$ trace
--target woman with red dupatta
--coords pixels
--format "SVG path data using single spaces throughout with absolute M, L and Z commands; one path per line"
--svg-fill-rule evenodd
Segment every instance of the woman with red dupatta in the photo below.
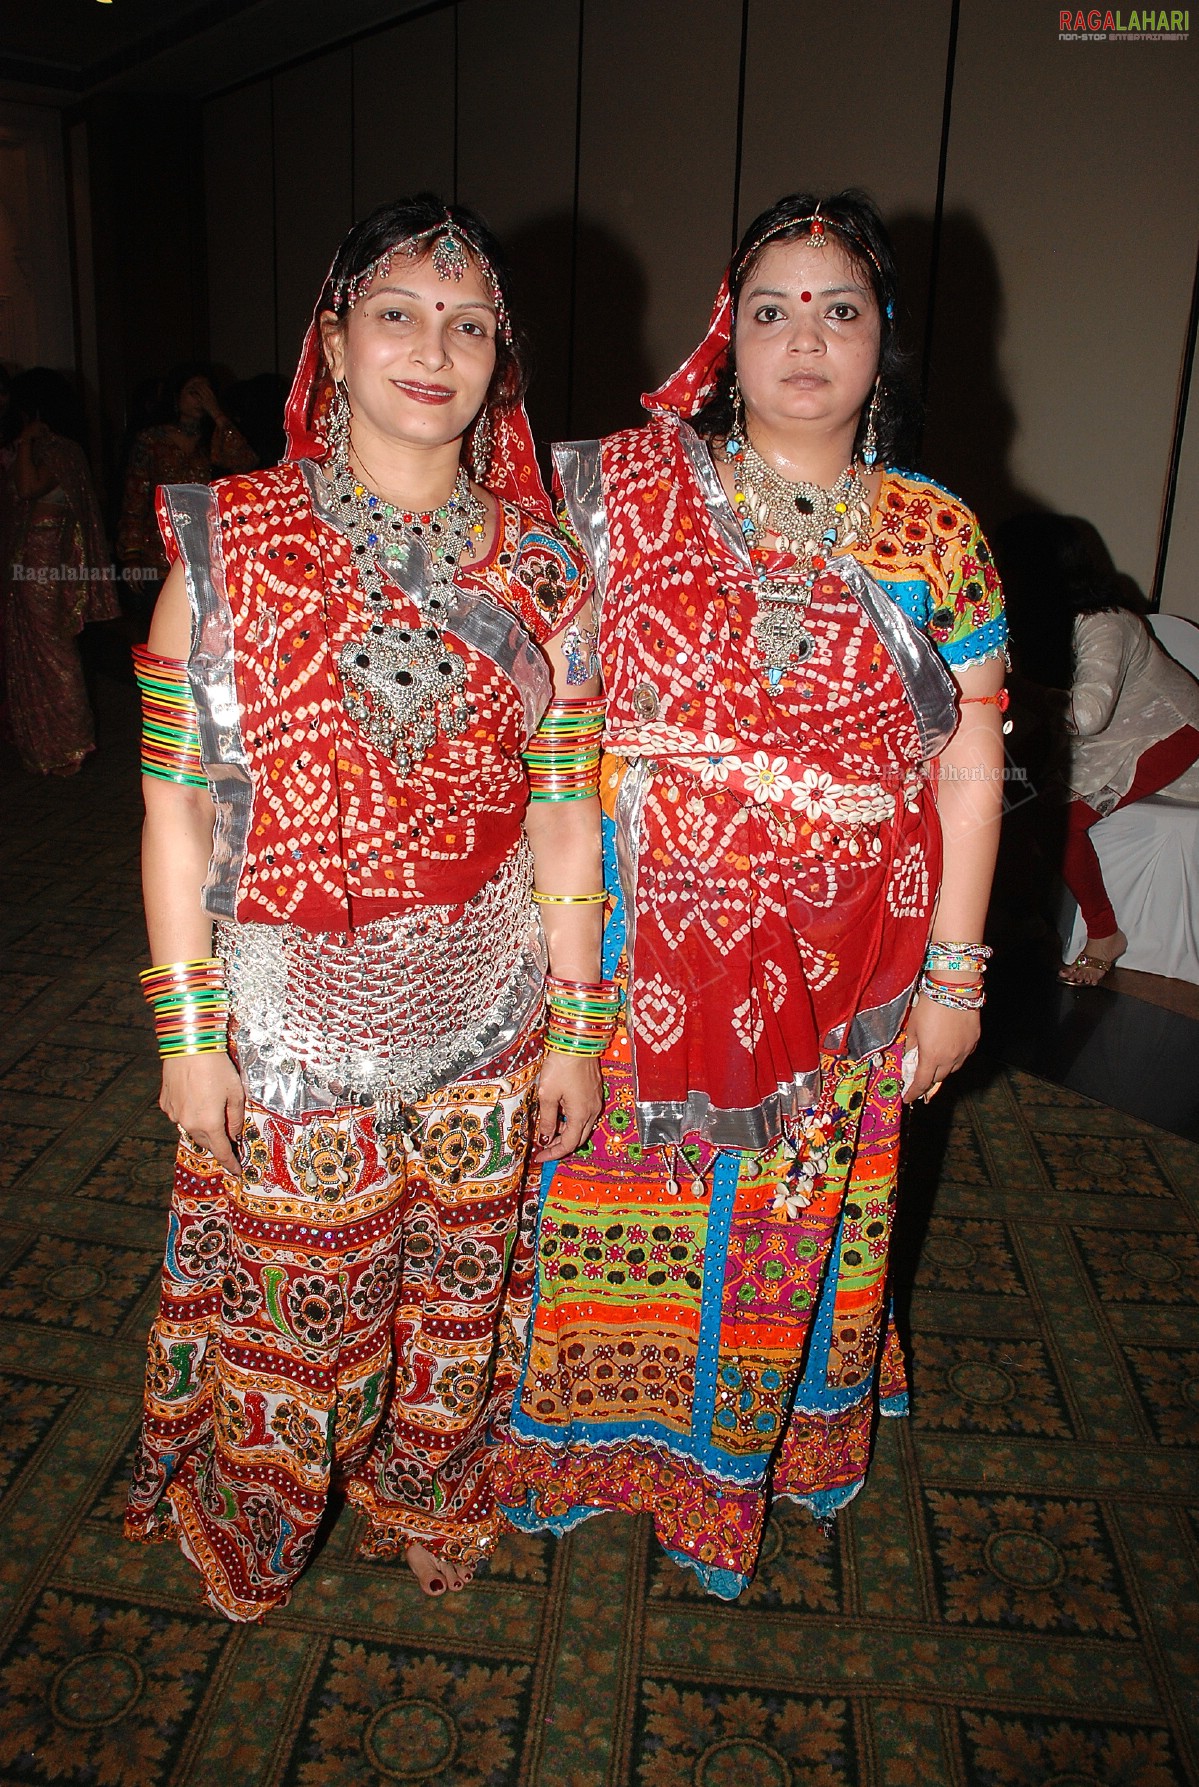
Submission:
M 601 1105 L 596 1055 L 610 1036 L 616 997 L 600 986 L 599 700 L 563 652 L 563 635 L 591 591 L 583 559 L 553 525 L 522 404 L 523 375 L 495 241 L 473 214 L 423 195 L 381 208 L 346 236 L 318 304 L 288 406 L 289 456 L 278 468 L 160 492 L 160 518 L 171 569 L 136 669 L 143 692 L 144 890 L 153 966 L 141 975 L 163 1057 L 162 1107 L 181 1130 L 158 1315 L 150 1337 L 144 1422 L 126 1517 L 130 1538 L 175 1540 L 201 1572 L 210 1602 L 231 1619 L 257 1619 L 286 1601 L 337 1491 L 366 1515 L 365 1552 L 404 1555 L 425 1593 L 462 1589 L 501 1527 L 488 1476 L 515 1382 L 530 1263 L 524 1183 L 534 1127 L 543 1159 L 559 1158 L 586 1134 Z
M 930 1097 L 976 1046 L 986 956 L 982 938 L 998 831 L 1005 633 L 998 581 L 974 516 L 930 480 L 884 467 L 897 423 L 894 261 L 879 215 L 864 194 L 788 197 L 754 222 L 733 259 L 702 346 L 647 403 L 645 427 L 556 450 L 564 504 L 595 569 L 600 610 L 595 648 L 607 696 L 603 793 L 613 899 L 603 966 L 627 977 L 627 1022 L 605 1060 L 606 1111 L 586 1150 L 544 1173 L 534 1314 L 521 1388 L 496 1490 L 516 1526 L 563 1531 L 604 1508 L 652 1513 L 659 1542 L 717 1595 L 735 1597 L 752 1577 L 771 1496 L 789 1497 L 828 1519 L 863 1485 L 875 1412 L 907 1409 L 903 1359 L 888 1320 L 888 1261 L 903 1101 Z

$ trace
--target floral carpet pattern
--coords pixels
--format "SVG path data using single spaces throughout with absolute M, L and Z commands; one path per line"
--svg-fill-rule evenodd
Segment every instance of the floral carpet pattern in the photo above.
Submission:
M 144 960 L 137 885 L 138 807 L 131 690 L 101 689 L 102 749 L 75 781 L 34 781 L 8 764 L 0 1045 L 0 1787 L 364 1787 L 397 1782 L 446 1787 L 1199 1787 L 1199 1147 L 1044 1082 L 982 1062 L 914 1121 L 898 1282 L 900 1314 L 913 1339 L 913 1418 L 883 1423 L 869 1485 L 829 1535 L 786 1505 L 770 1521 L 758 1578 L 737 1604 L 714 1602 L 655 1549 L 643 1521 L 598 1519 L 559 1542 L 513 1535 L 466 1594 L 426 1601 L 402 1567 L 356 1557 L 357 1516 L 342 1508 L 290 1606 L 263 1627 L 227 1625 L 202 1603 L 193 1571 L 173 1548 L 124 1544 L 120 1524 L 170 1181 L 172 1133 L 156 1108 L 156 1068 L 134 968 Z

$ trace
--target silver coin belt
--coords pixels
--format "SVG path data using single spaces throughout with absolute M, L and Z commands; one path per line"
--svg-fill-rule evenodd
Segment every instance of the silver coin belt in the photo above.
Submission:
M 311 933 L 290 925 L 243 923 L 216 926 L 216 948 L 224 963 L 239 1067 L 252 1095 L 286 1116 L 342 1105 L 374 1104 L 377 1130 L 389 1134 L 408 1127 L 407 1108 L 417 1099 L 453 1079 L 491 1052 L 489 1046 L 514 1031 L 539 994 L 545 958 L 532 899 L 532 851 L 524 837 L 484 888 L 464 904 L 419 907 L 345 933 Z

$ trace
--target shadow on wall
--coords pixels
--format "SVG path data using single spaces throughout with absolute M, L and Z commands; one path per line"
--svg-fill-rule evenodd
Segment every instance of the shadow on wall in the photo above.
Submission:
M 924 432 L 918 468 L 950 488 L 978 513 L 989 531 L 1013 515 L 1044 507 L 1042 499 L 1019 484 L 1009 462 L 1018 422 L 1001 370 L 1000 347 L 1004 324 L 1004 298 L 1001 271 L 992 244 L 976 218 L 966 212 L 949 212 L 943 216 Z M 923 355 L 933 240 L 932 219 L 905 213 L 890 223 L 900 272 L 907 321 L 902 335 L 918 378 Z
M 264 372 L 232 384 L 229 400 L 230 413 L 257 456 L 260 468 L 273 466 L 281 460 L 286 449 L 284 412 L 291 379 L 272 372 Z
M 533 376 L 528 405 L 539 450 L 555 439 L 594 437 L 643 422 L 640 394 L 658 381 L 645 340 L 648 282 L 645 266 L 628 244 L 602 224 L 582 217 L 573 241 L 571 215 L 561 211 L 530 223 L 507 238 L 518 315 L 531 343 Z M 1045 507 L 1041 497 L 1021 486 L 1009 463 L 1018 423 L 999 363 L 1004 310 L 1001 271 L 989 238 L 973 215 L 958 211 L 943 218 L 931 360 L 922 446 L 913 455 L 915 466 L 949 487 L 979 513 L 990 530 L 1011 516 Z M 902 292 L 900 332 L 915 387 L 922 372 L 933 233 L 932 218 L 908 212 L 890 221 Z M 574 269 L 573 341 L 571 337 L 572 264 Z
M 992 899 L 990 924 L 999 941 L 1016 946 L 1023 954 L 1041 951 L 1045 971 L 1050 973 L 1060 953 L 1057 929 L 1062 903 L 1061 871 L 1069 797 L 1066 779 L 1070 740 L 1066 724 L 1074 672 L 1073 633 L 1076 612 L 1093 601 L 1147 616 L 1150 604 L 1133 578 L 1117 569 L 1105 540 L 1090 521 L 1041 509 L 1012 517 L 998 529 L 994 542 L 996 561 L 1006 593 L 1011 661 L 1008 760 L 1020 767 L 1035 798 L 1016 805 L 1006 814 Z
M 528 407 L 539 449 L 562 438 L 589 438 L 644 421 L 639 395 L 652 384 L 654 375 L 643 340 L 648 286 L 644 265 L 623 241 L 602 225 L 580 217 L 575 238 L 571 215 L 565 211 L 531 222 L 504 241 L 512 267 L 516 313 L 531 343 L 533 375 Z M 574 270 L 574 333 L 571 341 L 571 266 Z

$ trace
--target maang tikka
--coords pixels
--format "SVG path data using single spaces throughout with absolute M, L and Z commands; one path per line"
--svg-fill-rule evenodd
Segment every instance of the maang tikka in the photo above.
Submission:
M 431 258 L 435 271 L 441 280 L 461 281 L 467 269 L 468 257 L 463 243 L 455 233 L 453 224 L 447 215 L 444 233 L 435 240 Z

